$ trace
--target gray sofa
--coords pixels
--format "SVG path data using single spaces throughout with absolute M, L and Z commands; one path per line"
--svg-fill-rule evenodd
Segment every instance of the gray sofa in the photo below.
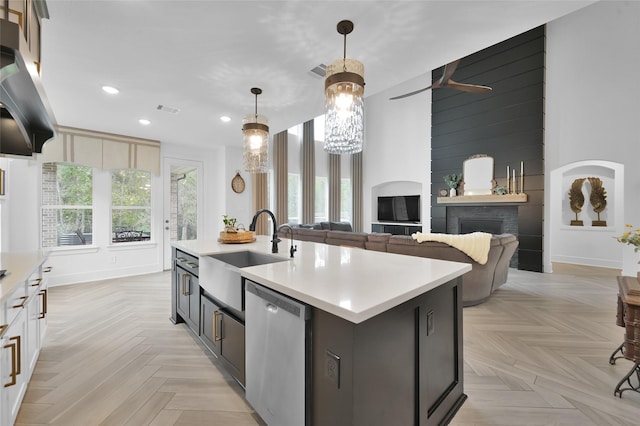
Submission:
M 492 235 L 487 263 L 482 265 L 472 259 L 463 252 L 444 243 L 430 241 L 419 243 L 409 236 L 401 235 L 391 236 L 387 244 L 387 252 L 467 263 L 472 264 L 472 271 L 463 276 L 463 306 L 472 306 L 486 301 L 494 291 L 507 281 L 509 262 L 518 245 L 517 239 L 512 234 Z
M 479 304 L 487 300 L 491 294 L 507 281 L 509 262 L 518 246 L 519 242 L 513 234 L 492 235 L 487 262 L 483 266 L 472 259 L 463 252 L 442 242 L 425 242 L 419 243 L 410 236 L 406 235 L 393 235 L 386 233 L 365 233 L 336 230 L 293 227 L 293 238 L 302 241 L 320 242 L 333 245 L 354 247 L 385 252 L 468 263 L 472 265 L 472 270 L 463 275 L 463 306 L 471 306 Z M 289 229 L 280 230 L 280 237 L 289 237 Z

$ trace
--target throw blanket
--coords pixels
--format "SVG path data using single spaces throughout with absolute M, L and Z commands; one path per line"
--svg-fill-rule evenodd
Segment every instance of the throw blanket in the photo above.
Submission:
M 488 254 L 490 249 L 491 233 L 476 232 L 468 234 L 437 234 L 416 232 L 411 237 L 419 243 L 426 241 L 435 241 L 445 243 L 463 252 L 480 264 L 485 264 L 488 259 Z

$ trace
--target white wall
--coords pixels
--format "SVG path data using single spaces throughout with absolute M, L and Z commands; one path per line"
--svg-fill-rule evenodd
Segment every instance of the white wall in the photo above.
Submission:
M 547 27 L 545 145 L 545 218 L 544 264 L 545 271 L 551 271 L 551 262 L 555 258 L 575 254 L 586 257 L 588 251 L 595 260 L 587 263 L 605 263 L 623 268 L 623 275 L 636 275 L 638 256 L 630 247 L 612 243 L 613 236 L 622 234 L 624 222 L 640 226 L 640 141 L 640 116 L 637 104 L 640 97 L 640 79 L 637 74 L 640 67 L 640 2 L 607 1 L 595 4 L 552 22 Z M 552 200 L 552 188 L 562 182 L 551 182 L 552 172 L 571 163 L 590 160 L 604 160 L 624 165 L 624 191 L 620 205 L 624 212 L 622 221 L 616 223 L 612 232 L 595 232 L 591 230 L 571 231 L 577 236 L 569 241 L 551 229 L 551 207 L 557 199 Z M 590 208 L 587 201 L 584 208 Z
M 231 217 L 238 218 L 237 224 L 242 224 L 248 229 L 254 212 L 252 210 L 252 174 L 243 170 L 243 162 L 242 147 L 238 147 L 227 147 L 225 150 L 225 160 L 224 187 L 226 203 L 226 209 L 224 213 Z M 245 182 L 245 190 L 241 193 L 235 193 L 231 188 L 231 182 L 236 174 L 238 170 Z M 222 216 L 220 218 L 218 231 L 222 231 L 223 227 Z
M 399 195 L 414 195 L 417 185 L 421 185 L 421 210 L 423 231 L 430 231 L 430 180 L 431 94 L 430 90 L 404 99 L 392 101 L 388 98 L 425 87 L 431 83 L 431 72 L 428 73 L 373 96 L 365 98 L 365 143 L 363 153 L 363 231 L 371 232 L 371 222 L 375 222 L 377 195 L 394 195 L 377 193 L 378 189 L 391 186 L 397 188 Z M 406 189 L 402 183 L 406 181 Z
M 8 160 L 9 166 L 5 175 L 6 181 L 6 196 L 3 214 L 3 221 L 8 223 L 5 242 L 7 251 L 14 252 L 23 252 L 37 250 L 40 245 L 40 191 L 38 190 L 40 182 L 39 174 L 41 165 L 36 161 L 16 158 Z

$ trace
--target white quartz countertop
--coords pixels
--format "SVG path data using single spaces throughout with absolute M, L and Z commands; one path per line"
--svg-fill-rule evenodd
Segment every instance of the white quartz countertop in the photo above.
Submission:
M 447 282 L 471 270 L 470 264 L 396 254 L 296 240 L 297 250 L 293 259 L 289 258 L 290 239 L 283 239 L 279 244 L 279 254 L 274 255 L 288 259 L 287 261 L 249 267 L 239 269 L 242 276 L 277 291 L 354 323 L 360 323 Z M 211 254 L 247 250 L 271 254 L 270 236 L 257 236 L 256 242 L 244 244 L 224 244 L 214 240 L 177 241 L 172 244 L 177 248 L 199 257 Z
M 0 302 L 4 302 L 7 296 L 11 294 L 17 285 L 21 284 L 48 258 L 46 253 L 39 251 L 18 253 L 0 253 L 0 269 L 7 270 L 6 274 L 0 279 Z

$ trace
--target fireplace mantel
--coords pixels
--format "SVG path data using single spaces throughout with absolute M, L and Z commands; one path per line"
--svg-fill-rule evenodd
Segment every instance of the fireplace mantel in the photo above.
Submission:
M 489 204 L 500 203 L 504 204 L 515 203 L 527 203 L 527 193 L 521 193 L 519 194 L 491 195 L 458 196 L 452 197 L 437 197 L 437 203 L 445 205 L 448 204 Z

